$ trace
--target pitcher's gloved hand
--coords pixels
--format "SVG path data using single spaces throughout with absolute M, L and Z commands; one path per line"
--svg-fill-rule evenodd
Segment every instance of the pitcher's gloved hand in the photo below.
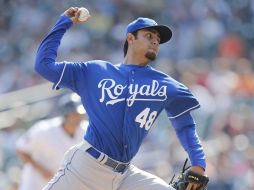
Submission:
M 187 162 L 187 158 L 184 164 L 182 172 L 176 180 L 174 180 L 174 175 L 169 184 L 177 190 L 186 190 L 189 183 L 196 184 L 197 184 L 197 188 L 194 190 L 207 190 L 207 185 L 209 181 L 209 179 L 207 176 L 191 171 L 190 167 L 185 168 Z

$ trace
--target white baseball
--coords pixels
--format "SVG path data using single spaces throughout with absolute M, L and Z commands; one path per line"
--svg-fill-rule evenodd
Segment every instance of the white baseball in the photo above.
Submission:
M 80 16 L 79 16 L 78 20 L 82 22 L 82 21 L 86 21 L 87 19 L 90 15 L 89 11 L 85 8 L 84 7 L 80 7 L 82 8 L 79 8 L 80 12 Z

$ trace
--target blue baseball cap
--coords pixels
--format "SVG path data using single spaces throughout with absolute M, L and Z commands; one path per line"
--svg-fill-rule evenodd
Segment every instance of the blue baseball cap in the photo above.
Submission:
M 168 26 L 162 25 L 158 25 L 154 20 L 149 18 L 140 17 L 138 18 L 130 23 L 131 24 L 128 24 L 126 32 L 126 37 L 128 33 L 130 33 L 143 29 L 152 29 L 157 30 L 160 36 L 160 44 L 164 43 L 170 40 L 172 36 L 172 32 L 170 28 Z

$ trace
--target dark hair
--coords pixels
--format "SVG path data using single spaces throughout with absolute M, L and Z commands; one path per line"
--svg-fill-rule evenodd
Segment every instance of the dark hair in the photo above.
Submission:
M 125 41 L 123 49 L 124 57 L 126 56 L 128 49 L 128 42 L 126 38 L 126 41 Z M 131 33 L 131 34 L 135 36 L 135 40 L 137 37 L 137 32 L 139 31 L 135 31 Z

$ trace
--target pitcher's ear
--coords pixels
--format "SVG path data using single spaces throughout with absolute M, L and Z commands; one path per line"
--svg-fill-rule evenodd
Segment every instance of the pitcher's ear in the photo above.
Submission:
M 127 35 L 127 39 L 126 39 L 128 43 L 129 44 L 130 44 L 136 39 L 134 35 L 132 33 L 128 33 Z

